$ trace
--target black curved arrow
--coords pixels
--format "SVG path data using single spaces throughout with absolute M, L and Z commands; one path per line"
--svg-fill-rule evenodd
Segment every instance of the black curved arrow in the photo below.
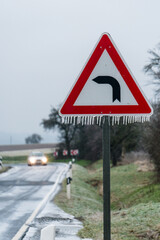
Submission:
M 119 82 L 114 78 L 110 76 L 99 76 L 93 79 L 92 80 L 99 84 L 108 84 L 112 86 L 113 92 L 113 103 L 116 99 L 120 102 L 121 101 L 120 86 Z

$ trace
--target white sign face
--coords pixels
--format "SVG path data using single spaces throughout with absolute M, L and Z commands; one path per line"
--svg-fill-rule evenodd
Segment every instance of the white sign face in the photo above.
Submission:
M 55 157 L 58 156 L 58 151 L 55 151 L 54 154 Z
M 67 156 L 68 155 L 68 151 L 67 150 L 63 150 L 63 156 Z
M 75 156 L 79 154 L 79 150 L 77 149 L 72 150 L 70 152 L 71 156 Z
M 109 55 L 105 49 L 104 51 L 96 65 L 87 81 L 84 86 L 74 105 L 75 106 L 82 106 L 89 105 L 87 106 L 100 105 L 138 105 L 137 102 L 133 96 L 127 85 L 119 72 L 116 67 L 114 63 Z M 93 80 L 98 76 L 108 76 L 112 77 L 117 80 L 120 86 L 120 94 L 121 96 L 120 101 L 116 99 L 117 100 L 113 101 L 113 87 L 109 84 L 98 84 L 94 81 Z

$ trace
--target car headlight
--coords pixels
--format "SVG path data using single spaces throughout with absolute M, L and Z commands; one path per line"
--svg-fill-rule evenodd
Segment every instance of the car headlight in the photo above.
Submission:
M 36 161 L 34 157 L 30 157 L 29 160 L 31 164 L 34 164 Z
M 48 159 L 45 157 L 43 157 L 42 160 L 43 163 L 47 163 Z

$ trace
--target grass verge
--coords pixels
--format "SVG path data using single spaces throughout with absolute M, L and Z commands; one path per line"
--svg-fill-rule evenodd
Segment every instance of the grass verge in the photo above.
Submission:
M 23 163 L 27 163 L 27 156 L 4 156 L 3 159 L 3 164 L 14 164 Z
M 69 158 L 59 159 L 54 159 L 56 158 L 52 155 L 54 154 L 47 154 L 48 161 L 51 162 L 58 162 L 69 163 L 72 159 L 71 158 L 67 159 Z M 91 164 L 91 161 L 89 160 L 85 160 L 81 159 L 83 160 L 75 159 L 76 164 L 80 165 L 84 167 L 86 167 Z
M 9 167 L 2 167 L 4 168 L 0 168 L 0 174 L 5 172 L 9 170 L 11 168 Z
M 111 169 L 111 197 L 112 219 L 112 239 L 117 240 L 122 240 L 155 239 L 160 239 L 160 202 L 159 204 L 160 196 L 160 185 L 151 182 L 153 172 L 137 172 L 137 167 L 134 163 L 129 165 L 121 166 Z M 73 180 L 71 186 L 72 199 L 68 201 L 66 198 L 65 183 L 63 183 L 63 187 L 61 192 L 55 199 L 55 203 L 65 211 L 73 215 L 82 221 L 85 227 L 78 233 L 81 238 L 92 238 L 96 240 L 103 240 L 102 220 L 103 216 L 102 210 L 103 206 L 103 198 L 102 194 L 103 190 L 102 185 L 102 161 L 99 161 L 89 169 L 84 168 L 74 164 L 73 175 Z
M 73 215 L 84 223 L 84 229 L 82 229 L 79 233 L 81 237 L 88 237 L 92 238 L 95 234 L 95 232 L 101 232 L 102 228 L 101 223 L 97 222 L 93 225 L 91 220 L 90 219 L 92 218 L 93 214 L 101 213 L 102 211 L 102 198 L 101 196 L 97 194 L 97 190 L 92 186 L 88 183 L 89 179 L 88 170 L 85 168 L 79 165 L 74 165 L 73 172 L 73 179 L 71 187 L 72 196 L 71 200 L 66 200 L 65 183 L 64 181 L 63 185 L 63 189 L 60 193 L 55 199 L 55 203 L 66 211 Z

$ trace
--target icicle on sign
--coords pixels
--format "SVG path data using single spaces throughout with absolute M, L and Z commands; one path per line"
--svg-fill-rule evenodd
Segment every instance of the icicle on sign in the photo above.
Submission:
M 153 112 L 152 108 L 148 102 L 119 52 L 112 39 L 108 33 L 104 33 L 101 37 L 88 60 L 84 68 L 76 81 L 65 102 L 61 108 L 60 113 L 63 122 L 67 124 L 74 123 L 80 124 L 79 123 L 91 125 L 95 123 L 101 125 L 104 120 L 103 116 L 108 116 L 112 117 L 111 124 L 119 123 L 121 117 L 123 117 L 123 124 L 148 121 Z

